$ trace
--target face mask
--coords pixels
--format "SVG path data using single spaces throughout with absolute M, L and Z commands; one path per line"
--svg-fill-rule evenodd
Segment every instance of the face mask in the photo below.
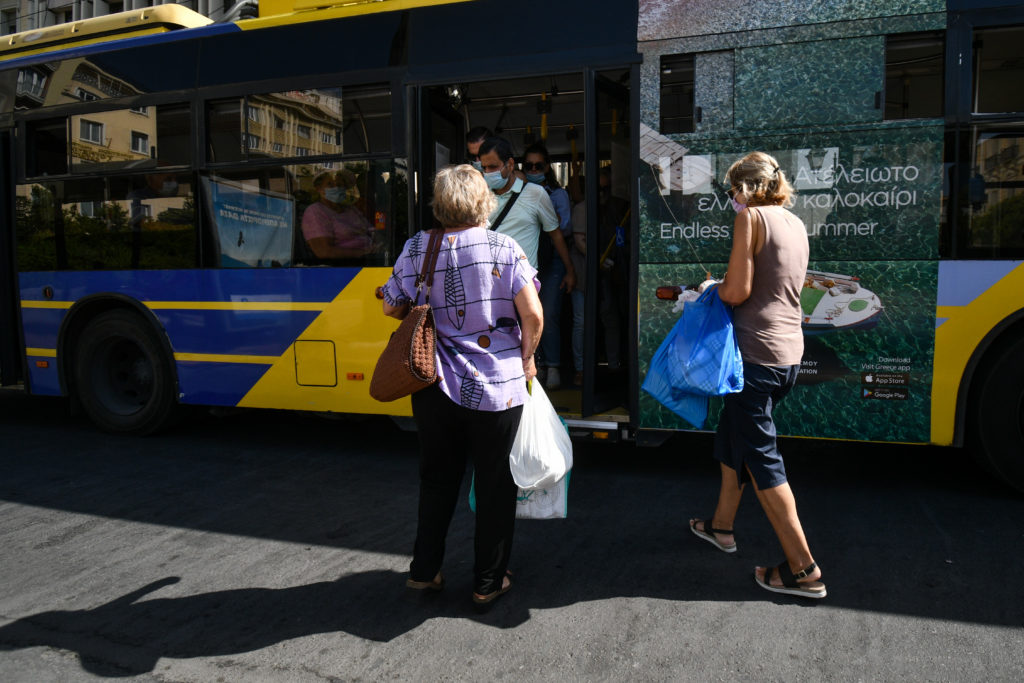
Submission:
M 167 196 L 173 196 L 177 194 L 178 188 L 178 182 L 171 180 L 169 181 L 163 181 L 161 189 L 161 194 Z
M 328 187 L 325 191 L 325 199 L 334 203 L 341 203 L 345 196 L 345 191 L 343 188 L 333 187 Z
M 474 161 L 472 161 L 471 164 L 476 170 L 482 173 L 482 163 L 478 160 Z
M 742 211 L 742 210 L 746 208 L 746 205 L 739 202 L 734 198 L 730 198 L 731 203 L 734 209 L 738 213 Z
M 538 184 L 543 184 L 546 177 L 543 173 L 536 174 L 532 173 L 527 173 L 526 175 L 527 181 Z
M 495 191 L 503 189 L 507 183 L 507 179 L 502 174 L 500 170 L 483 174 L 485 180 L 490 188 Z

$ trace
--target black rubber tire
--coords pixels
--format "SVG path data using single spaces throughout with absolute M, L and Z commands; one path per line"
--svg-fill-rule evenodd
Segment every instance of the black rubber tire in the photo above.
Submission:
M 971 397 L 972 407 L 972 444 L 976 453 L 990 470 L 1009 485 L 1024 493 L 1024 335 L 1004 344 L 1000 344 L 991 358 L 986 358 L 985 363 L 972 385 Z
M 155 329 L 139 315 L 127 310 L 112 310 L 99 315 L 83 329 L 74 352 L 74 375 L 77 394 L 84 410 L 97 426 L 106 431 L 142 435 L 154 433 L 168 424 L 174 416 L 176 405 L 175 384 L 172 360 L 164 350 Z

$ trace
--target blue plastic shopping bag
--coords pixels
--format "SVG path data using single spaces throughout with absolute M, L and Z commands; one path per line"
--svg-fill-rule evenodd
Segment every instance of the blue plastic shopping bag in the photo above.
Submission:
M 700 395 L 713 396 L 740 392 L 743 387 L 743 370 L 742 359 L 732 324 L 732 311 L 718 296 L 717 285 L 709 288 L 695 301 L 686 303 L 680 320 L 682 327 L 679 334 L 672 336 L 672 355 L 677 361 L 673 366 L 672 384 L 679 390 Z
M 733 329 L 731 312 L 717 294 L 717 286 L 707 289 L 697 300 L 685 304 L 682 315 L 654 354 L 642 388 L 666 407 L 699 429 L 705 426 L 708 410 L 708 396 L 739 392 L 743 386 L 742 360 Z

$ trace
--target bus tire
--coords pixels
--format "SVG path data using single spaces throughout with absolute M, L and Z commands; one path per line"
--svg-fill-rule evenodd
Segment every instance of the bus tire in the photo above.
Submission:
M 174 415 L 176 406 L 175 383 L 172 361 L 165 352 L 154 327 L 137 314 L 119 309 L 102 313 L 88 323 L 81 333 L 75 350 L 74 374 L 77 393 L 83 409 L 96 425 L 105 431 L 141 435 L 152 434 L 168 424 Z
M 1009 485 L 1024 493 L 1024 336 L 1019 336 L 1006 344 L 1000 345 L 992 359 L 987 359 L 977 379 L 976 390 L 972 391 L 972 445 L 985 466 Z

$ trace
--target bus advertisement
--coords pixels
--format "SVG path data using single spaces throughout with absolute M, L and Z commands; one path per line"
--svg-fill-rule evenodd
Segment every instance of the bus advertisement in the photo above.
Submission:
M 530 143 L 545 143 L 556 175 L 586 216 L 581 316 L 564 296 L 559 319 L 562 381 L 548 393 L 575 436 L 656 444 L 680 430 L 714 429 L 721 400 L 712 398 L 706 424 L 691 425 L 640 389 L 655 351 L 681 315 L 680 293 L 726 270 L 734 215 L 723 181 L 730 164 L 753 149 L 774 155 L 797 191 L 792 211 L 806 224 L 811 256 L 801 296 L 805 349 L 797 387 L 775 415 L 780 434 L 800 437 L 965 446 L 1007 483 L 1024 490 L 1024 95 L 1020 89 L 1024 4 L 997 0 L 909 0 L 887 3 L 788 1 L 734 11 L 710 0 L 622 2 L 596 12 L 584 1 L 518 3 L 513 13 L 494 0 L 395 0 L 327 5 L 281 0 L 261 5 L 261 17 L 216 24 L 179 6 L 160 6 L 14 36 L 0 47 L 0 211 L 0 379 L 34 394 L 71 397 L 102 429 L 144 434 L 166 429 L 180 404 L 409 416 L 409 400 L 379 404 L 367 394 L 372 367 L 395 323 L 382 315 L 376 294 L 407 237 L 431 225 L 430 181 L 439 166 L 465 161 L 466 132 L 481 126 L 509 140 L 519 160 Z M 495 38 L 483 44 L 444 37 L 471 35 L 472 26 Z

